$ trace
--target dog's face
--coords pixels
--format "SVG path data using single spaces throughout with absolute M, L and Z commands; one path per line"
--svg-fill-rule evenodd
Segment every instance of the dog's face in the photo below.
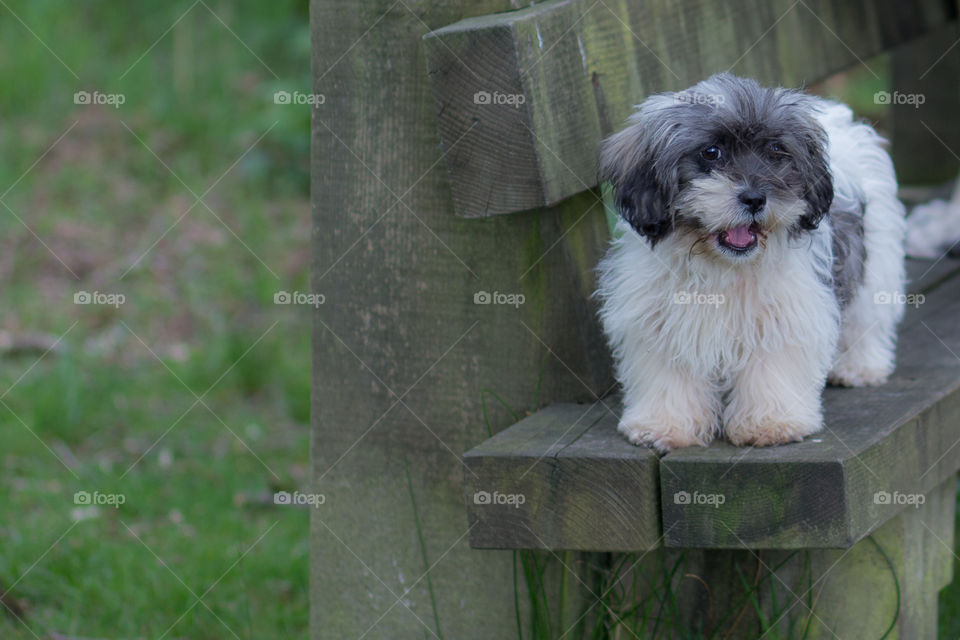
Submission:
M 715 256 L 736 262 L 758 255 L 770 234 L 796 234 L 815 229 L 830 207 L 833 195 L 832 181 L 825 152 L 826 135 L 813 116 L 810 99 L 797 91 L 762 88 L 756 81 L 718 74 L 683 92 L 654 95 L 642 104 L 627 128 L 605 140 L 601 153 L 601 178 L 612 182 L 620 214 L 635 230 L 654 244 L 675 233 Z

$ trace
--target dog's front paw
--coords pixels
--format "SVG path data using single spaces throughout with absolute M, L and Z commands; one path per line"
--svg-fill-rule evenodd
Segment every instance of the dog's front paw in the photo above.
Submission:
M 739 419 L 734 416 L 725 422 L 724 429 L 727 440 L 736 446 L 746 446 L 763 447 L 802 441 L 804 437 L 818 431 L 822 428 L 822 421 L 818 420 L 805 422 L 783 417 L 772 417 L 768 419 L 744 418 Z
M 632 444 L 649 446 L 662 453 L 666 453 L 673 449 L 697 445 L 706 447 L 709 443 L 709 439 L 698 436 L 693 430 L 672 426 L 665 422 L 661 423 L 625 419 L 619 423 L 618 429 Z
M 860 366 L 848 363 L 840 363 L 829 373 L 828 380 L 831 384 L 838 386 L 851 387 L 876 386 L 886 383 L 892 371 L 892 366 L 885 366 L 873 367 L 864 365 Z

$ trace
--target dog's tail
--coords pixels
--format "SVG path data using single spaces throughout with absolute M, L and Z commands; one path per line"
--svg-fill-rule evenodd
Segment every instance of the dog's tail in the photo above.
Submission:
M 907 255 L 914 258 L 939 258 L 946 254 L 960 258 L 960 179 L 957 180 L 950 200 L 938 199 L 915 206 L 907 218 L 906 249 Z

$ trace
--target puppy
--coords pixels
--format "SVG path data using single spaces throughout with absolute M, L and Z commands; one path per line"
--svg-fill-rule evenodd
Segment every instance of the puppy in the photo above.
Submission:
M 868 125 L 856 122 L 847 106 L 783 88 L 765 88 L 752 80 L 719 73 L 683 92 L 652 95 L 638 107 L 625 129 L 605 140 L 600 151 L 600 178 L 610 182 L 620 216 L 612 246 L 598 269 L 601 317 L 624 392 L 624 411 L 618 429 L 634 444 L 645 444 L 662 451 L 707 443 L 722 433 L 734 445 L 766 446 L 800 440 L 822 428 L 821 394 L 827 380 L 844 386 L 881 385 L 894 369 L 896 327 L 904 308 L 904 207 L 898 200 L 896 178 L 882 138 Z

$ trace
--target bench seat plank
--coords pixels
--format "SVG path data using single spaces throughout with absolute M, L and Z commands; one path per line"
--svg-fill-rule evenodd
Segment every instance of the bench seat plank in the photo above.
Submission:
M 500 433 L 464 455 L 466 497 L 471 546 L 475 548 L 535 548 L 607 550 L 650 549 L 660 544 L 658 458 L 651 450 L 635 448 L 616 434 L 617 415 L 604 403 L 550 405 Z

